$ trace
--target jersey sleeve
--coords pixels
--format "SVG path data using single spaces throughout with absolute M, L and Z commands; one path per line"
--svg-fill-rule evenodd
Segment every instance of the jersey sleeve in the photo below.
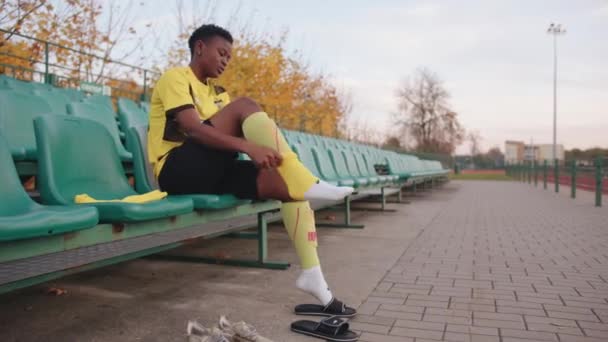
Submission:
M 189 82 L 185 75 L 175 70 L 171 70 L 162 75 L 157 85 L 158 96 L 163 105 L 166 114 L 173 114 L 174 115 L 181 110 L 188 108 L 193 108 L 194 104 L 192 96 Z

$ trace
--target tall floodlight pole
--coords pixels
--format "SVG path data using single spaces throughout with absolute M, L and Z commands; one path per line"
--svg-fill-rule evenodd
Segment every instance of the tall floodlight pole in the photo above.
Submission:
M 551 23 L 548 29 L 547 28 L 547 33 L 553 35 L 554 60 L 553 87 L 553 162 L 556 163 L 558 158 L 557 159 L 556 136 L 556 128 L 557 106 L 557 36 L 565 34 L 566 32 L 565 28 L 561 24 Z

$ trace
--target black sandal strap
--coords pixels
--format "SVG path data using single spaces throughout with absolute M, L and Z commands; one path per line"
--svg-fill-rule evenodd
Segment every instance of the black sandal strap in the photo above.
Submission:
M 350 325 L 344 320 L 342 320 L 336 317 L 330 317 L 320 321 L 318 326 L 316 330 L 325 334 L 329 334 L 335 336 L 341 335 L 348 331 Z
M 334 297 L 324 308 L 323 311 L 324 312 L 332 314 L 341 314 L 345 312 L 346 308 L 345 304 Z

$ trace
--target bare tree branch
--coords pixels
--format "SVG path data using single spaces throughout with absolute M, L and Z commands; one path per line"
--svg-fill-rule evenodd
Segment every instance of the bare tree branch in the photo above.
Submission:
M 419 68 L 413 76 L 405 79 L 402 84 L 395 92 L 398 100 L 397 113 L 393 115 L 393 123 L 405 132 L 409 133 L 408 137 L 414 138 L 416 150 L 424 152 L 433 152 L 452 153 L 457 145 L 461 143 L 464 132 L 457 118 L 457 114 L 449 108 L 448 100 L 450 96 L 436 74 L 425 68 Z

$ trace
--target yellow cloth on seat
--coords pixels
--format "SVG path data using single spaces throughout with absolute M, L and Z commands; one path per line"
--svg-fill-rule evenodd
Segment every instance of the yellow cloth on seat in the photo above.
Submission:
M 145 194 L 143 194 L 128 196 L 122 199 L 110 200 L 98 200 L 93 198 L 86 194 L 75 195 L 74 202 L 78 204 L 93 203 L 115 202 L 134 203 L 145 203 L 163 199 L 167 196 L 167 192 L 162 192 L 158 190 L 154 190 Z

